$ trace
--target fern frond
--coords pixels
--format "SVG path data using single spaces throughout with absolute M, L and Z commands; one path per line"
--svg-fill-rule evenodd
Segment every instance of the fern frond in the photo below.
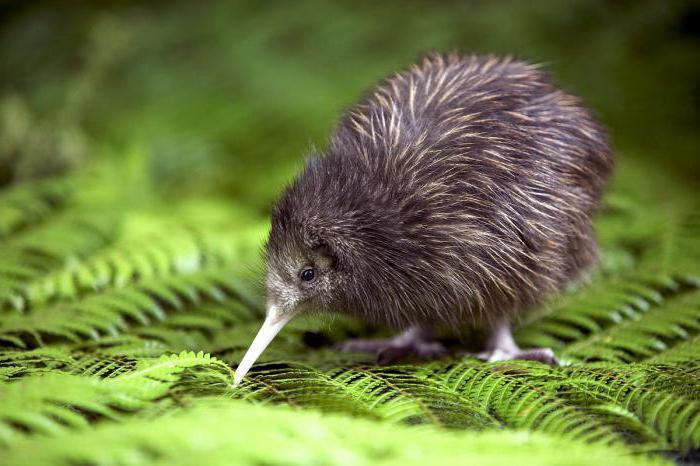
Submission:
M 540 431 L 590 441 L 619 442 L 615 432 L 605 423 L 591 415 L 586 410 L 559 397 L 556 391 L 544 390 L 538 382 L 544 372 L 548 377 L 550 370 L 541 366 L 518 362 L 507 364 L 492 364 L 486 365 L 466 362 L 442 367 L 436 366 L 430 375 L 460 394 L 476 401 L 490 411 L 506 426 Z
M 75 464 L 178 464 L 305 465 L 312 464 L 345 465 L 349 464 L 406 465 L 439 464 L 443 465 L 474 464 L 504 465 L 519 464 L 560 465 L 565 451 L 568 465 L 608 464 L 646 466 L 670 464 L 662 459 L 633 455 L 622 447 L 607 447 L 534 434 L 503 432 L 472 434 L 400 427 L 355 419 L 321 415 L 280 407 L 255 406 L 243 403 L 202 400 L 194 409 L 181 411 L 149 421 L 99 426 L 94 430 L 31 441 L 18 441 L 7 453 L 6 464 L 62 465 Z
M 0 241 L 24 228 L 37 224 L 61 210 L 69 202 L 72 192 L 72 186 L 65 178 L 48 180 L 22 184 L 0 193 Z
M 39 372 L 64 371 L 71 371 L 75 366 L 76 362 L 70 351 L 63 347 L 54 346 L 47 348 L 40 348 L 33 350 L 24 351 L 12 350 L 4 350 L 0 351 L 0 370 L 4 375 L 5 380 L 12 380 Z M 0 379 L 4 378 L 0 375 Z
M 584 456 L 566 455 L 570 463 L 613 454 L 618 461 L 644 462 L 648 459 L 628 453 L 692 454 L 700 448 L 700 303 L 700 226 L 691 201 L 674 202 L 666 209 L 650 212 L 634 182 L 611 195 L 598 225 L 603 245 L 603 269 L 589 285 L 581 285 L 533 313 L 515 337 L 522 346 L 552 346 L 565 365 L 558 367 L 523 361 L 484 363 L 467 357 L 389 367 L 376 367 L 369 356 L 340 353 L 330 348 L 331 343 L 367 332 L 360 323 L 346 319 L 292 321 L 268 348 L 240 387 L 231 387 L 231 373 L 259 326 L 262 315 L 259 292 L 244 278 L 246 266 L 259 267 L 258 250 L 269 226 L 263 217 L 228 202 L 187 200 L 166 209 L 155 201 L 147 207 L 129 205 L 121 189 L 90 187 L 105 198 L 96 203 L 82 190 L 42 207 L 41 185 L 27 185 L 27 203 L 21 215 L 0 220 L 0 442 L 7 453 L 0 462 L 67 463 L 118 463 L 232 462 L 223 452 L 237 452 L 244 461 L 273 463 L 277 460 L 268 447 L 284 435 L 322 456 L 349 448 L 356 457 L 405 464 L 420 456 L 402 455 L 414 447 L 431 454 L 430 463 L 453 460 L 517 462 L 515 454 L 537 444 L 528 459 L 542 465 L 560 460 L 562 447 Z M 264 442 L 266 448 L 229 447 L 231 437 Z M 328 426 L 321 441 L 298 433 L 308 427 Z M 191 443 L 197 423 L 206 424 L 206 436 Z M 369 431 L 371 443 L 356 442 Z M 484 448 L 484 458 L 467 447 Z M 268 442 L 265 428 L 277 436 Z M 200 451 L 199 444 L 218 449 Z
M 262 366 L 244 387 L 251 391 L 245 398 L 263 399 L 290 404 L 295 406 L 312 407 L 326 411 L 350 413 L 393 422 L 414 425 L 433 425 L 441 427 L 481 429 L 488 427 L 496 427 L 501 425 L 478 404 L 456 393 L 447 392 L 418 378 L 408 368 L 376 369 L 359 367 L 324 372 L 305 365 L 276 363 Z
M 30 305 L 40 305 L 54 299 L 76 298 L 86 291 L 96 291 L 110 286 L 123 287 L 132 283 L 170 275 L 194 273 L 204 268 L 220 267 L 226 264 L 233 264 L 238 258 L 236 254 L 238 242 L 234 236 L 180 228 L 170 229 L 165 237 L 160 234 L 134 238 L 102 250 L 82 261 L 69 263 L 60 269 L 27 284 L 24 289 L 19 290 L 17 299 L 23 299 Z
M 674 297 L 683 295 L 697 289 L 698 285 L 691 277 L 683 276 L 674 277 L 668 276 L 657 276 L 640 279 L 598 282 L 592 286 L 563 297 L 555 302 L 545 314 L 519 330 L 517 334 L 518 341 L 525 346 L 549 346 L 555 349 L 581 341 L 585 341 L 591 335 L 597 335 L 609 328 L 629 322 L 638 321 L 653 309 L 663 309 L 651 315 L 661 315 L 668 312 L 666 306 L 672 306 Z M 673 327 L 673 321 L 666 324 Z
M 678 363 L 697 360 L 700 353 L 700 335 L 696 335 L 695 337 L 686 341 L 679 343 L 665 351 L 648 359 L 649 362 L 670 363 Z
M 652 308 L 634 320 L 628 320 L 610 328 L 596 333 L 583 340 L 569 345 L 561 353 L 562 358 L 569 360 L 631 362 L 651 357 L 665 351 L 671 347 L 700 333 L 700 291 L 693 291 L 665 301 L 663 305 Z
M 114 419 L 118 417 L 118 412 L 109 405 L 111 397 L 97 378 L 78 377 L 57 373 L 24 378 L 18 382 L 1 386 L 0 393 L 4 402 L 0 408 L 0 444 L 7 446 L 27 433 L 33 434 L 56 435 L 68 429 L 85 427 L 89 425 L 88 418 L 97 418 L 102 417 Z
M 237 288 L 227 270 L 214 269 L 188 275 L 177 275 L 125 288 L 112 289 L 105 293 L 93 295 L 74 303 L 60 303 L 34 309 L 25 314 L 14 313 L 0 317 L 0 340 L 21 347 L 44 345 L 53 341 L 64 341 L 77 342 L 93 339 L 98 339 L 102 336 L 119 334 L 134 326 L 148 325 L 155 321 L 163 320 L 168 313 L 180 310 L 185 306 L 220 301 L 235 295 Z
M 12 238 L 0 245 L 4 253 L 0 256 L 0 313 L 7 309 L 22 310 L 26 307 L 28 298 L 24 290 L 29 283 L 62 267 L 71 267 L 95 251 L 111 243 L 120 218 L 109 215 L 96 215 L 86 216 L 77 214 L 60 216 L 16 238 Z M 66 281 L 59 281 L 53 284 L 64 294 L 69 294 L 74 288 L 74 283 Z
M 700 446 L 700 404 L 697 400 L 700 383 L 681 368 L 670 366 L 625 365 L 614 368 L 608 366 L 594 367 L 573 367 L 565 371 L 566 376 L 561 382 L 571 396 L 579 403 L 590 403 L 598 401 L 615 404 L 634 414 L 637 419 L 656 434 L 659 447 L 666 450 L 687 451 Z M 697 366 L 693 372 L 697 375 Z
M 231 370 L 227 365 L 205 353 L 184 352 L 178 355 L 167 355 L 159 358 L 139 361 L 132 370 L 107 379 L 90 376 L 79 376 L 56 373 L 39 374 L 24 378 L 20 381 L 0 386 L 0 394 L 4 402 L 0 407 L 0 444 L 10 445 L 20 437 L 28 435 L 57 435 L 67 430 L 85 427 L 100 418 L 117 419 L 127 413 L 135 411 L 165 394 L 183 370 L 194 367 L 207 367 L 210 373 L 218 374 L 219 379 L 231 381 Z

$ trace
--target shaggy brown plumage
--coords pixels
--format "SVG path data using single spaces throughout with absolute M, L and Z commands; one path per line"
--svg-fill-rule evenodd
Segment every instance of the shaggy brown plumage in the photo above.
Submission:
M 598 251 L 590 222 L 614 162 L 604 131 L 578 99 L 556 88 L 540 67 L 509 58 L 432 54 L 413 66 L 386 79 L 343 116 L 325 153 L 311 158 L 304 170 L 282 195 L 274 210 L 266 255 L 268 303 L 281 316 L 311 309 L 347 313 L 366 321 L 404 329 L 412 326 L 413 332 L 392 340 L 346 345 L 346 349 L 383 350 L 400 347 L 422 354 L 415 341 L 425 342 L 425 330 L 439 327 L 458 328 L 467 322 L 493 328 L 492 349 L 519 358 L 506 323 L 515 316 L 528 311 L 573 280 L 594 263 Z

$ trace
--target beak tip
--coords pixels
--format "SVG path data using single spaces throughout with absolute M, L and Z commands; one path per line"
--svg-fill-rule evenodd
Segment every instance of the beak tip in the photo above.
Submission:
M 280 317 L 276 314 L 276 310 L 273 306 L 268 312 L 267 317 L 234 373 L 233 386 L 235 389 L 240 384 L 250 368 L 275 336 L 290 319 L 290 315 Z
M 233 381 L 233 385 L 232 383 L 233 388 L 238 387 L 241 383 L 246 373 L 242 373 L 238 371 L 235 371 L 234 374 Z

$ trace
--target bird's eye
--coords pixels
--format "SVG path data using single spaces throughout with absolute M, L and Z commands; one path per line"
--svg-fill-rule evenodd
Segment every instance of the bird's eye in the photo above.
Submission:
M 309 282 L 313 280 L 315 277 L 315 272 L 313 268 L 306 268 L 301 272 L 300 277 L 303 281 Z

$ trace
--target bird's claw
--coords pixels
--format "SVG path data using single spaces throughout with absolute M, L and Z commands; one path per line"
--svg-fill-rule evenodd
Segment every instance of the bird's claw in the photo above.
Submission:
M 541 362 L 552 365 L 559 365 L 559 362 L 551 348 L 542 347 L 544 348 L 535 348 L 523 350 L 510 351 L 506 351 L 498 348 L 491 350 L 484 351 L 479 353 L 473 354 L 474 357 L 489 362 L 513 360 L 532 360 Z

